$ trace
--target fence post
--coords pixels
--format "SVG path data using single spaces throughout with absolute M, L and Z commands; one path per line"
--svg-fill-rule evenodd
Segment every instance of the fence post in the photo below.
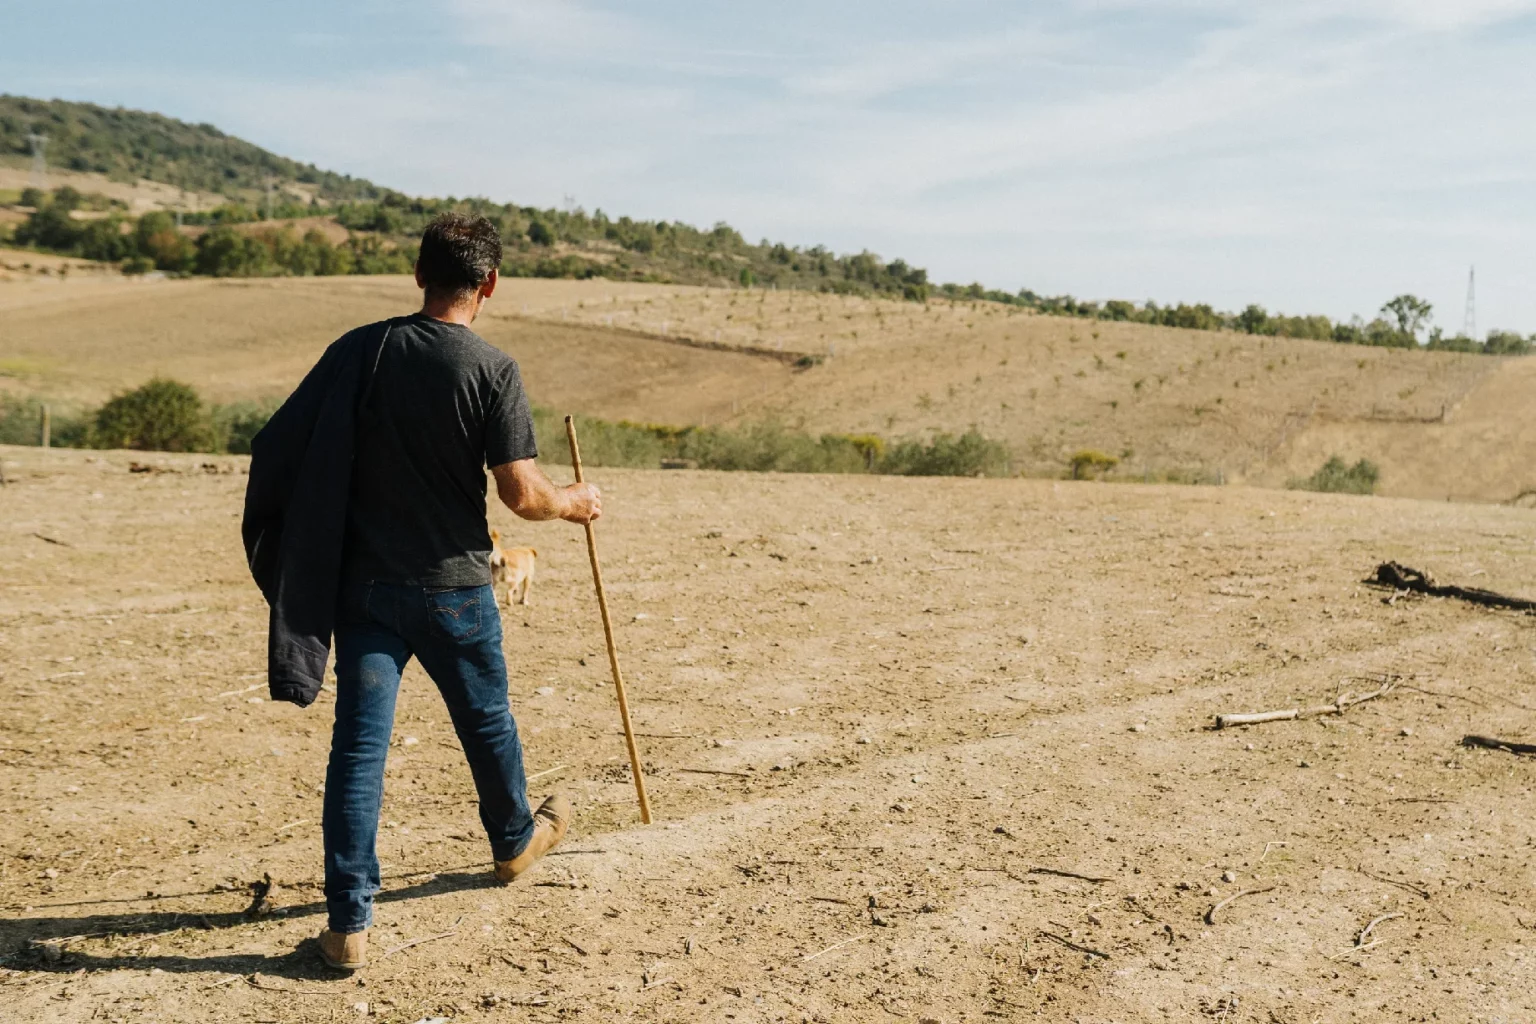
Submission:
M 50 447 L 51 422 L 51 412 L 49 404 L 43 404 L 41 408 L 40 423 L 40 446 L 44 448 Z

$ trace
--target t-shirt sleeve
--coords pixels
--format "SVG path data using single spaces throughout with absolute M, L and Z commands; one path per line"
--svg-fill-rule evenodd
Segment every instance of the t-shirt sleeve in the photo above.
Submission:
M 512 361 L 499 379 L 495 396 L 490 404 L 486 430 L 486 465 L 490 467 L 537 457 L 537 450 L 532 415 L 517 365 Z

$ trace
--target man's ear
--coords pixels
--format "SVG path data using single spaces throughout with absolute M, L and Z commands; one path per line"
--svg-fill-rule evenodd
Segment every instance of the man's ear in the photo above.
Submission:
M 415 278 L 415 282 L 418 288 L 425 290 L 426 285 L 423 279 L 419 264 L 419 262 L 413 266 L 413 270 Z
M 493 293 L 499 280 L 499 269 L 492 269 L 485 281 L 480 288 L 480 294 L 483 299 L 488 299 Z

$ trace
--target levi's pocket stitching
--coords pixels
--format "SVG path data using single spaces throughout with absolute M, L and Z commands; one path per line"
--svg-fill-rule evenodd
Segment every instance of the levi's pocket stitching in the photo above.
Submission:
M 444 638 L 453 641 L 464 641 L 472 638 L 481 630 L 481 599 L 479 594 L 472 589 L 461 601 L 454 601 L 454 596 L 463 592 L 458 589 L 427 594 L 431 629 Z

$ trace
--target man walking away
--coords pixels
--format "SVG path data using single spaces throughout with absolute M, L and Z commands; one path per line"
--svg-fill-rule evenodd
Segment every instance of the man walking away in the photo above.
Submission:
M 469 329 L 497 285 L 502 249 L 495 227 L 485 218 L 443 215 L 427 226 L 415 272 L 425 298 L 420 312 L 355 330 L 335 343 L 254 442 L 244 533 L 252 570 L 272 606 L 268 670 L 273 697 L 307 705 L 318 692 L 331 633 L 336 637 L 337 705 L 322 813 L 328 926 L 319 938 L 320 956 L 332 967 L 352 970 L 364 964 L 374 896 L 381 888 L 376 846 L 385 767 L 401 674 L 412 657 L 418 658 L 444 699 L 473 776 L 498 880 L 505 884 L 519 877 L 563 838 L 572 815 L 567 800 L 555 795 L 530 808 L 517 729 L 509 709 L 500 614 L 491 584 L 484 467 L 490 466 L 501 500 L 522 519 L 590 522 L 601 516 L 600 492 L 589 483 L 557 488 L 539 468 L 530 409 L 516 363 Z

